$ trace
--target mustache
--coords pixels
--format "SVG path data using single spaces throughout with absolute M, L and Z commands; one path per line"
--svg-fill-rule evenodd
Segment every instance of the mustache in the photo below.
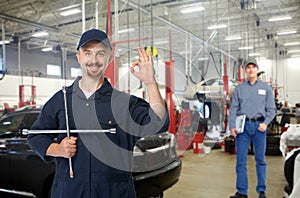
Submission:
M 99 63 L 89 63 L 85 65 L 88 67 L 103 67 L 103 64 Z

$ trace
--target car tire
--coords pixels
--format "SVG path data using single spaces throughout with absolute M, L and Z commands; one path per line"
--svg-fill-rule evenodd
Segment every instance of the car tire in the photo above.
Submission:
M 277 156 L 282 155 L 282 154 L 278 145 L 267 145 L 265 155 L 270 155 Z
M 280 143 L 280 135 L 267 135 L 267 139 L 266 142 L 267 140 L 267 145 L 278 145 L 279 147 Z

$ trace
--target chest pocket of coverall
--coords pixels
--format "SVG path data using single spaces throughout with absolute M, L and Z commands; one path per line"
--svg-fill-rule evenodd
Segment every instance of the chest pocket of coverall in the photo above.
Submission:
M 112 115 L 108 113 L 104 116 L 100 116 L 99 121 L 100 124 L 102 129 L 109 129 L 114 130 L 114 133 L 106 133 L 107 137 L 115 143 L 118 144 L 119 142 L 119 134 L 117 134 L 117 127 L 118 125 Z

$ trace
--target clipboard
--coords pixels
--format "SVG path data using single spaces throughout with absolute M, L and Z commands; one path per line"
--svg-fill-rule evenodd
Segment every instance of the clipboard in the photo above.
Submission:
M 244 114 L 245 115 L 241 115 L 237 116 L 236 121 L 236 130 L 237 134 L 242 133 L 244 132 L 244 128 L 246 119 L 246 115 Z

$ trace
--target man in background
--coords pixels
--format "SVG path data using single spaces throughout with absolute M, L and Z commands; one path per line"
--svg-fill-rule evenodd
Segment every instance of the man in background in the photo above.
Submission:
M 247 198 L 248 188 L 247 165 L 248 148 L 251 141 L 253 141 L 256 166 L 257 184 L 256 189 L 259 198 L 266 198 L 266 164 L 265 160 L 266 142 L 266 132 L 267 126 L 274 118 L 276 110 L 275 102 L 271 86 L 258 79 L 257 74 L 259 70 L 256 60 L 249 60 L 245 66 L 245 72 L 247 75 L 247 80 L 236 87 L 234 91 L 230 110 L 229 121 L 229 126 L 230 132 L 236 139 L 235 143 L 236 153 L 236 186 L 237 192 L 229 198 Z M 235 124 L 238 115 L 246 115 L 246 119 L 244 129 L 242 132 L 237 131 Z

